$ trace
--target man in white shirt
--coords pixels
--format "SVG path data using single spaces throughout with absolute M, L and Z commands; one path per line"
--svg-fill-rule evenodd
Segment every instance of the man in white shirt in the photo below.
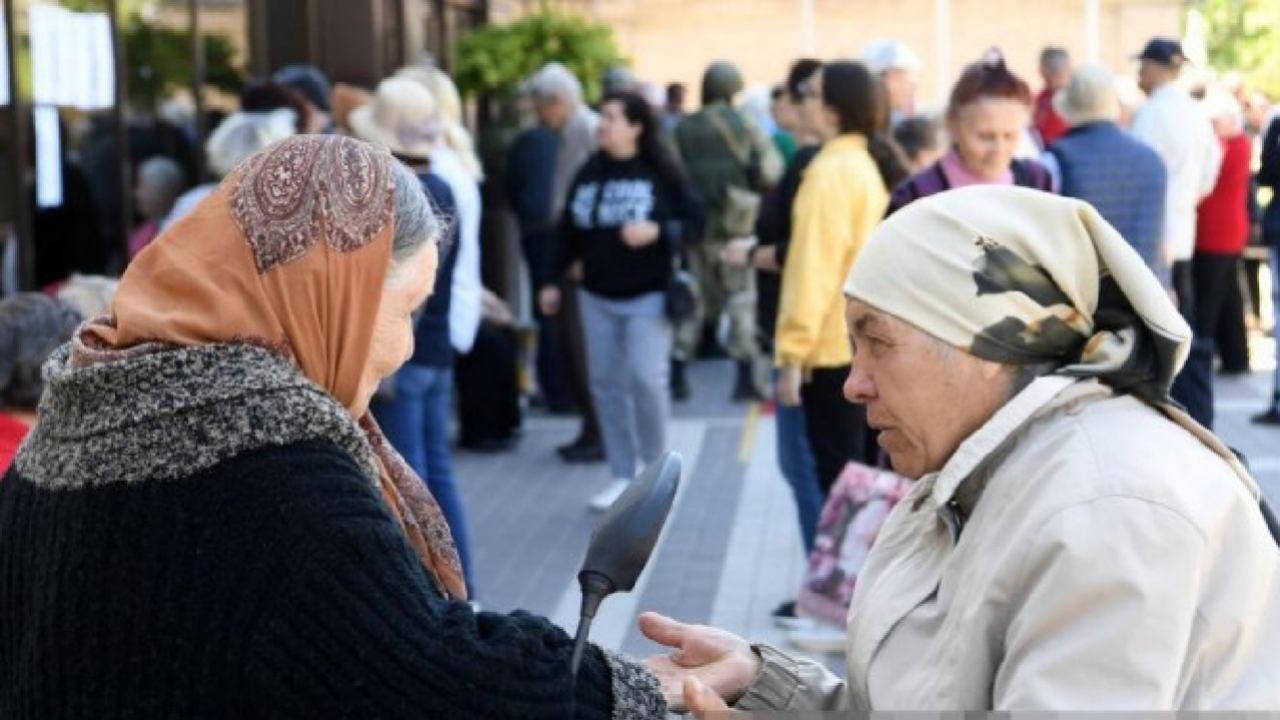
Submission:
M 1214 188 L 1222 160 L 1222 149 L 1209 120 L 1195 101 L 1176 82 L 1186 58 L 1178 41 L 1170 38 L 1153 38 L 1138 57 L 1141 62 L 1139 83 L 1149 100 L 1136 112 L 1131 129 L 1135 137 L 1153 147 L 1165 163 L 1168 173 L 1168 183 L 1164 233 L 1164 254 L 1172 269 L 1173 286 L 1181 313 L 1190 321 L 1194 314 L 1194 294 L 1192 289 L 1190 261 L 1194 252 L 1198 204 Z M 1196 338 L 1187 364 L 1174 387 L 1173 394 L 1201 424 L 1211 428 L 1213 415 L 1212 398 L 1212 339 Z

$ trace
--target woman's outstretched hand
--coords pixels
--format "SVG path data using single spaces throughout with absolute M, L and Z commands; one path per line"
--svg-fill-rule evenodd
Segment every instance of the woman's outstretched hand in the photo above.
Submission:
M 729 708 L 725 700 L 694 677 L 689 677 L 685 680 L 684 689 L 685 702 L 688 712 L 698 720 L 729 720 L 734 713 Z
M 760 672 L 761 660 L 747 641 L 724 630 L 700 625 L 688 625 L 655 613 L 645 613 L 639 617 L 639 629 L 649 639 L 675 651 L 667 655 L 655 656 L 646 660 L 646 665 L 660 680 L 669 707 L 678 713 L 696 708 L 685 703 L 689 693 L 688 679 L 700 682 L 715 697 L 708 697 L 706 693 L 698 693 L 708 711 L 724 710 L 746 692 Z

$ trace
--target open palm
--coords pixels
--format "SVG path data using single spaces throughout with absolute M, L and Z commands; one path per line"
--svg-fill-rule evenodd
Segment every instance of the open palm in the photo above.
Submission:
M 759 673 L 760 660 L 747 641 L 726 631 L 701 625 L 688 625 L 655 613 L 644 613 L 638 621 L 643 634 L 651 640 L 674 650 L 671 654 L 651 657 L 644 662 L 660 681 L 668 706 L 677 712 L 687 711 L 685 684 L 689 678 L 694 678 L 717 695 L 731 702 L 742 696 Z

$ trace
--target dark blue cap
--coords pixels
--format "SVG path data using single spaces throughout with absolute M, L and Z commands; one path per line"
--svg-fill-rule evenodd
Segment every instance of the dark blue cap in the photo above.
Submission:
M 311 65 L 297 64 L 284 67 L 277 71 L 273 78 L 275 82 L 289 87 L 297 91 L 312 105 L 326 113 L 330 111 L 331 103 L 331 87 L 328 79 L 322 71 Z
M 1149 41 L 1141 53 L 1136 59 L 1148 60 L 1172 67 L 1180 67 L 1187 59 L 1180 42 L 1176 39 L 1164 37 L 1157 37 Z

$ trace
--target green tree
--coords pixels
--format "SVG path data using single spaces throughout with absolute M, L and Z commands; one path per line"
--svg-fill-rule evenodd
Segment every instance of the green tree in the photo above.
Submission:
M 128 67 L 128 90 L 130 101 L 140 107 L 152 107 L 176 89 L 189 86 L 193 75 L 190 31 L 157 26 L 133 15 L 122 30 Z M 230 38 L 220 35 L 205 35 L 203 39 L 205 84 L 231 94 L 239 94 L 244 84 L 243 72 L 234 64 L 235 48 Z
M 597 98 L 600 92 L 600 79 L 605 70 L 624 61 L 610 26 L 544 7 L 539 11 L 507 24 L 484 26 L 467 34 L 460 40 L 456 55 L 456 81 L 464 94 L 492 93 L 509 99 L 523 81 L 548 62 L 560 61 L 581 80 L 588 101 Z
M 160 0 L 116 0 L 127 63 L 127 89 L 130 102 L 138 107 L 151 108 L 178 88 L 188 87 L 193 74 L 190 31 L 161 26 L 148 19 L 160 4 Z M 238 94 L 243 87 L 245 74 L 235 63 L 235 46 L 227 36 L 205 34 L 204 39 L 205 81 L 207 85 L 231 94 Z M 107 6 L 106 0 L 63 0 L 62 5 L 66 9 L 83 12 L 103 12 Z
M 1280 97 L 1280 0 L 1193 0 L 1190 4 L 1202 14 L 1206 27 L 1206 47 L 1210 65 L 1219 72 L 1238 71 L 1246 78 L 1250 86 L 1265 92 L 1274 99 Z

